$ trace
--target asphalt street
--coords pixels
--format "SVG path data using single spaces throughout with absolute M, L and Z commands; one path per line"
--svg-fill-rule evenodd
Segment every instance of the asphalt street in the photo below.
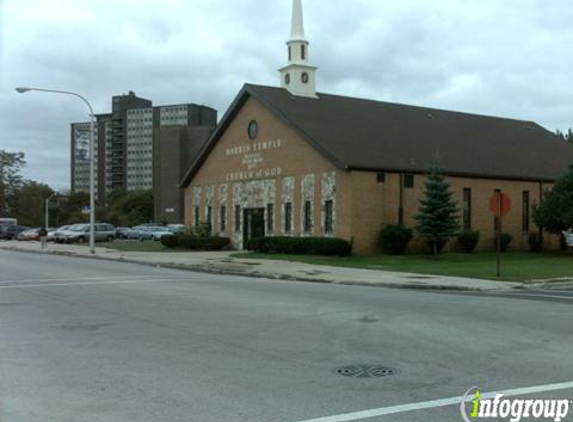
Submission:
M 460 294 L 324 284 L 289 282 L 204 274 L 97 260 L 0 251 L 0 422 L 188 421 L 300 422 L 314 420 L 337 422 L 354 420 L 412 422 L 461 421 L 459 405 L 422 406 L 418 403 L 462 396 L 473 385 L 487 392 L 538 386 L 537 392 L 527 398 L 573 398 L 573 290 L 563 289 L 486 294 Z M 336 369 L 360 365 L 378 365 L 390 370 L 385 377 L 361 378 L 341 375 Z M 414 405 L 384 416 L 384 409 L 406 404 Z

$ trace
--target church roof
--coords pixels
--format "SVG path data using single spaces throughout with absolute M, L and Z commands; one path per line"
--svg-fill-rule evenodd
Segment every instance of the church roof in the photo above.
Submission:
M 252 96 L 340 169 L 396 172 L 425 173 L 435 158 L 449 175 L 498 179 L 541 181 L 550 182 L 562 175 L 573 162 L 573 146 L 534 122 L 486 116 L 318 93 L 319 99 L 296 97 L 284 89 L 247 84 L 241 91 L 215 131 L 196 158 L 182 182 L 183 187 L 187 185 L 244 103 Z

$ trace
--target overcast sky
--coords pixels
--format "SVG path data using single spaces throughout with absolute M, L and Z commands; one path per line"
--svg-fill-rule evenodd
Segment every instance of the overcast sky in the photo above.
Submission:
M 16 95 L 13 87 L 24 85 L 77 91 L 88 97 L 98 114 L 111 111 L 111 96 L 132 90 L 159 105 L 191 102 L 215 107 L 221 116 L 245 82 L 279 86 L 278 68 L 286 64 L 286 41 L 290 33 L 290 0 L 0 0 L 0 149 L 25 152 L 28 164 L 24 175 L 60 189 L 69 187 L 69 122 L 88 120 L 83 104 L 71 97 L 34 93 Z M 319 67 L 318 91 L 388 101 L 533 120 L 552 130 L 573 127 L 573 1 L 567 0 L 304 0 L 306 33 L 311 43 L 311 62 Z

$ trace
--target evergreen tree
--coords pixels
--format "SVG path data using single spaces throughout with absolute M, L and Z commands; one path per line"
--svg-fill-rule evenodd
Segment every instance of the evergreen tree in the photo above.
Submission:
M 558 234 L 562 231 L 567 230 L 573 226 L 573 165 L 569 168 L 568 172 L 556 181 L 553 190 L 549 192 L 543 197 L 543 201 L 539 205 L 535 206 L 533 215 L 536 225 L 551 233 Z
M 559 130 L 556 131 L 556 135 L 566 141 L 570 143 L 573 143 L 573 129 L 569 128 L 567 132 L 565 133 L 564 133 Z
M 424 197 L 420 202 L 419 214 L 415 217 L 418 221 L 418 226 L 416 227 L 419 237 L 427 241 L 434 255 L 439 256 L 443 248 L 449 239 L 457 235 L 459 231 L 459 219 L 457 202 L 452 198 L 453 194 L 448 181 L 443 170 L 436 162 L 431 166 L 425 186 L 426 188 Z

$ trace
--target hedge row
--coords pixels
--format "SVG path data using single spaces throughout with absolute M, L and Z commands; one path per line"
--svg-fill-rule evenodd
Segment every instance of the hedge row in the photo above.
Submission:
M 166 247 L 171 249 L 176 248 L 182 248 L 191 250 L 212 251 L 216 251 L 226 249 L 230 244 L 230 239 L 225 237 L 213 236 L 199 236 L 192 234 L 179 234 L 175 235 L 166 235 L 161 237 L 161 243 Z
M 396 255 L 400 255 L 405 253 L 414 236 L 413 230 L 400 225 L 388 225 L 383 228 L 380 234 L 379 244 L 385 253 Z M 460 233 L 457 237 L 458 247 L 463 253 L 473 253 L 480 241 L 480 235 L 479 231 L 468 231 Z M 536 233 L 529 236 L 529 244 L 532 251 L 540 251 L 542 248 L 541 241 Z M 506 252 L 509 248 L 513 238 L 509 233 L 501 233 L 501 251 Z M 494 248 L 497 249 L 497 236 L 494 239 Z M 442 245 L 440 245 L 440 249 L 446 245 L 447 241 L 445 239 Z
M 405 227 L 399 224 L 397 225 L 388 225 L 382 229 L 379 239 L 379 243 L 382 250 L 386 253 L 394 255 L 399 255 L 404 254 L 409 244 L 413 238 L 413 230 Z
M 351 254 L 351 244 L 346 240 L 335 238 L 307 237 L 268 237 L 251 239 L 247 244 L 247 249 L 259 253 L 279 254 L 310 255 L 337 256 L 347 256 Z

